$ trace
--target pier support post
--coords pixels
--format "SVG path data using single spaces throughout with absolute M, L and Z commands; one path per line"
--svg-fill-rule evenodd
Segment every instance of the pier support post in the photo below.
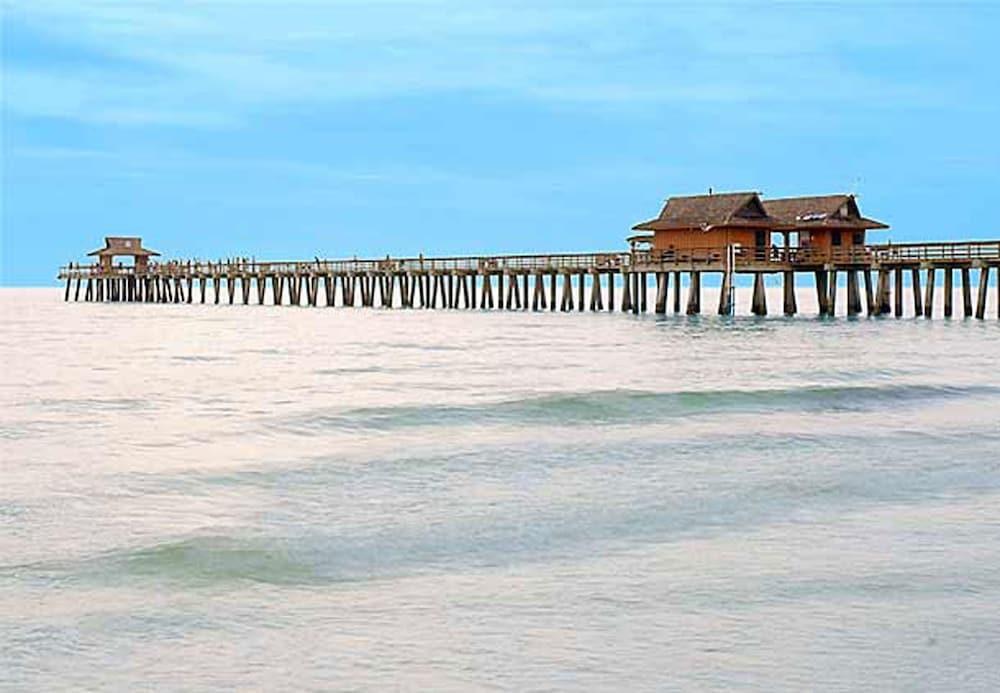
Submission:
M 615 273 L 613 269 L 607 274 L 608 280 L 608 311 L 612 313 L 615 309 L 614 291 L 615 287 Z
M 825 316 L 829 314 L 828 305 L 829 296 L 828 283 L 828 276 L 826 270 L 817 270 L 815 273 L 815 279 L 818 307 L 820 316 Z
M 701 313 L 701 295 L 700 286 L 701 272 L 692 270 L 689 275 L 689 285 L 687 309 L 687 315 L 696 315 Z
M 726 316 L 732 315 L 734 306 L 732 301 L 733 291 L 732 289 L 733 275 L 731 270 L 727 268 L 722 275 L 722 281 L 720 289 L 719 303 L 717 311 L 719 315 Z
M 67 277 L 65 290 L 64 295 L 64 302 L 68 302 L 71 288 L 72 281 L 72 277 Z
M 82 279 L 79 275 L 76 279 L 76 284 L 74 294 L 74 301 L 79 302 Z
M 850 268 L 847 272 L 847 316 L 854 317 L 861 313 L 861 293 L 858 288 L 858 271 Z
M 990 269 L 988 265 L 983 265 L 979 271 L 978 301 L 976 309 L 975 318 L 982 320 L 985 318 L 988 289 L 989 273 Z M 998 281 L 998 287 L 1000 287 L 1000 281 Z M 1000 294 L 997 298 L 1000 299 Z M 1000 306 L 997 310 L 1000 311 Z
M 797 312 L 797 301 L 795 293 L 795 271 L 789 270 L 784 272 L 783 281 L 783 307 L 785 316 L 794 316 Z
M 934 267 L 929 267 L 927 270 L 927 276 L 924 305 L 924 316 L 930 319 L 933 315 L 934 303 L 935 283 L 936 271 Z
M 501 271 L 497 276 L 497 305 L 498 309 L 503 310 L 505 306 L 504 289 L 504 279 L 505 273 Z
M 879 268 L 879 292 L 877 300 L 878 306 L 878 315 L 887 315 L 890 311 L 890 299 L 891 287 L 890 272 L 888 268 Z
M 622 274 L 623 280 L 623 290 L 621 306 L 621 312 L 630 312 L 632 307 L 631 286 L 632 278 L 631 276 L 632 272 L 626 272 Z
M 492 281 L 488 272 L 483 274 L 481 303 L 480 308 L 483 309 L 494 309 L 494 303 L 492 289 Z
M 838 271 L 834 269 L 829 270 L 828 293 L 828 299 L 827 303 L 828 315 L 832 317 L 836 315 L 836 308 L 838 289 Z
M 563 312 L 570 312 L 574 310 L 574 301 L 571 280 L 571 276 L 568 272 L 563 274 L 563 289 L 562 304 L 561 308 Z
M 326 298 L 326 306 L 331 308 L 334 304 L 335 278 L 329 274 L 324 274 L 323 277 L 325 300 Z
M 522 285 L 523 303 L 521 307 L 525 311 L 529 309 L 529 293 L 530 273 L 526 271 L 522 276 Z
M 949 318 L 953 316 L 953 269 L 947 266 L 944 270 L 944 317 Z
M 580 312 L 584 311 L 585 287 L 585 273 L 578 273 L 578 294 L 577 296 L 578 310 Z
M 557 310 L 556 299 L 557 301 L 557 277 L 555 273 L 549 274 L 550 280 L 549 309 L 553 312 Z
M 647 301 L 648 279 L 646 271 L 639 274 L 639 279 L 641 286 L 641 310 L 643 313 L 647 312 Z
M 673 313 L 680 313 L 681 309 L 682 273 L 679 271 L 675 271 L 674 276 Z
M 901 266 L 897 266 L 894 270 L 894 311 L 895 317 L 900 318 L 903 314 L 903 269 Z
M 857 270 L 850 268 L 847 272 L 847 315 L 853 317 L 861 313 L 861 303 L 858 280 Z
M 86 284 L 85 293 L 84 298 L 85 302 L 91 302 L 93 299 L 93 286 L 92 279 L 88 277 Z
M 644 273 L 632 272 L 632 310 L 633 314 L 638 314 L 640 311 L 640 307 L 643 307 L 642 302 L 642 285 L 640 281 L 640 278 L 645 276 Z
M 865 303 L 866 309 L 866 314 L 870 317 L 876 313 L 876 306 L 873 291 L 871 271 L 868 267 L 863 270 L 863 275 L 865 290 L 865 295 L 866 299 Z
M 914 312 L 914 317 L 919 317 L 923 314 L 923 310 L 921 288 L 921 284 L 919 268 L 915 267 L 911 269 L 911 280 L 913 296 Z
M 963 302 L 963 311 L 966 318 L 972 317 L 973 313 L 973 308 L 971 290 L 970 267 L 962 267 L 960 271 L 961 275 Z
M 764 276 L 763 272 L 755 272 L 754 277 L 752 308 L 752 313 L 757 316 L 767 316 L 767 309 Z
M 667 294 L 667 280 L 668 274 L 664 272 L 655 273 L 657 289 L 656 300 L 654 309 L 656 314 L 665 314 L 666 310 Z
M 532 300 L 532 309 L 537 312 L 540 308 L 544 310 L 545 306 L 544 287 L 541 273 L 536 273 L 534 279 L 534 288 Z

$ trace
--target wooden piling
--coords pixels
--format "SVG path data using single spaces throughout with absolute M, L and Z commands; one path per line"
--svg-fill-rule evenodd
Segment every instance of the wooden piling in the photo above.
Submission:
M 920 268 L 914 267 L 911 270 L 911 279 L 914 309 L 914 316 L 919 317 L 923 315 L 923 310 L 921 288 L 921 283 L 919 269 Z
M 757 316 L 766 316 L 768 312 L 767 308 L 764 275 L 762 272 L 755 272 L 754 276 L 752 306 L 752 313 Z
M 893 296 L 894 302 L 894 314 L 897 319 L 903 316 L 903 269 L 900 265 L 894 268 L 894 292 Z
M 615 272 L 613 270 L 607 274 L 608 280 L 608 311 L 612 313 L 615 309 L 614 289 L 615 287 Z
M 641 286 L 641 304 L 640 308 L 643 313 L 647 312 L 647 301 L 648 279 L 646 272 L 641 272 L 639 278 Z
M 988 291 L 989 271 L 990 269 L 988 265 L 984 265 L 980 268 L 979 275 L 978 300 L 975 317 L 981 320 L 985 319 L 987 297 Z M 1000 303 L 1000 288 L 998 288 L 998 303 Z M 998 317 L 1000 317 L 1000 307 L 998 307 Z M 1000 281 L 998 281 L 998 287 L 1000 287 Z
M 874 297 L 871 273 L 870 269 L 866 268 L 862 270 L 865 289 L 865 300 L 866 314 L 870 317 L 876 314 L 877 310 Z
M 785 271 L 783 274 L 783 311 L 786 316 L 794 316 L 797 312 L 797 299 L 795 293 L 795 275 L 794 271 Z
M 819 314 L 821 316 L 825 316 L 829 314 L 828 305 L 829 296 L 828 285 L 828 276 L 826 270 L 817 270 L 815 273 L 815 281 Z
M 963 307 L 964 317 L 968 318 L 973 316 L 973 308 L 971 290 L 970 267 L 962 267 L 960 270 L 962 286 L 963 300 Z
M 853 317 L 859 315 L 862 309 L 860 296 L 857 270 L 850 268 L 847 272 L 847 312 L 848 316 Z
M 722 274 L 722 279 L 717 314 L 724 316 L 728 316 L 733 314 L 734 307 L 732 302 L 733 294 L 733 273 L 731 268 L 727 267 Z M 756 294 L 753 300 L 756 301 Z
M 888 315 L 891 311 L 891 283 L 890 270 L 887 268 L 880 268 L 879 273 L 879 286 L 878 311 L 878 315 Z
M 701 272 L 692 270 L 689 274 L 689 286 L 687 308 L 686 315 L 693 315 L 700 314 L 701 310 L 701 295 L 700 286 Z
M 584 311 L 585 287 L 585 273 L 578 273 L 578 311 Z
M 681 283 L 682 273 L 679 271 L 675 271 L 674 276 L 673 313 L 680 313 L 681 309 L 681 301 L 682 281 Z
M 927 276 L 924 305 L 924 317 L 929 318 L 933 317 L 936 269 L 930 266 L 927 270 Z
M 640 277 L 645 275 L 638 272 L 631 272 L 632 280 L 632 310 L 633 314 L 639 314 L 642 302 Z
M 667 281 L 669 274 L 665 272 L 659 272 L 655 273 L 657 290 L 656 299 L 654 310 L 656 314 L 666 314 L 667 290 L 668 290 Z
M 631 279 L 631 272 L 623 272 L 622 276 L 623 278 L 623 290 L 621 306 L 621 312 L 627 312 L 631 311 L 632 305 L 631 288 L 630 288 L 632 280 Z
M 950 266 L 943 269 L 944 273 L 944 317 L 949 318 L 953 316 L 953 270 Z
M 557 309 L 556 301 L 557 297 L 557 288 L 556 286 L 557 278 L 554 272 L 549 275 L 550 277 L 549 307 L 550 311 L 556 311 Z
M 838 273 L 836 269 L 831 269 L 829 272 L 828 287 L 828 298 L 827 303 L 828 315 L 832 317 L 836 315 L 836 309 L 838 294 Z

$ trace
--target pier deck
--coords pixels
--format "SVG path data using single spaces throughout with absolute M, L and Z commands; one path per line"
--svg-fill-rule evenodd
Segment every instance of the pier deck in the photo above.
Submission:
M 847 279 L 846 315 L 904 315 L 904 274 L 909 274 L 912 314 L 930 317 L 934 311 L 936 277 L 944 273 L 944 314 L 951 317 L 954 271 L 960 272 L 964 315 L 984 319 L 991 270 L 1000 268 L 1000 241 L 871 245 L 826 251 L 773 246 L 689 249 L 682 251 L 613 251 L 600 253 L 358 259 L 262 262 L 241 260 L 224 262 L 170 261 L 131 266 L 70 264 L 60 269 L 58 278 L 66 282 L 65 300 L 192 303 L 198 288 L 198 302 L 205 303 L 209 284 L 213 303 L 236 301 L 238 285 L 241 302 L 301 305 L 325 305 L 415 308 L 582 310 L 616 310 L 615 289 L 621 290 L 620 310 L 644 313 L 651 302 L 654 311 L 665 314 L 673 275 L 673 312 L 681 312 L 681 276 L 688 274 L 685 313 L 701 313 L 701 274 L 721 273 L 723 285 L 717 312 L 731 315 L 734 275 L 754 275 L 753 313 L 768 314 L 763 279 L 766 274 L 782 274 L 784 283 L 784 314 L 797 314 L 794 286 L 796 273 L 814 273 L 820 315 L 835 315 L 838 279 L 842 272 Z M 647 302 L 650 274 L 655 280 L 655 301 Z M 975 306 L 973 300 L 972 271 L 978 272 Z M 997 314 L 1000 319 L 1000 286 L 997 282 Z M 926 274 L 925 288 L 921 289 L 921 271 Z

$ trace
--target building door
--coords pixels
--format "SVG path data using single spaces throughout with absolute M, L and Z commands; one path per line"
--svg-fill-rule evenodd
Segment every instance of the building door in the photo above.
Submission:
M 755 255 L 756 259 L 761 260 L 766 259 L 767 231 L 759 230 L 755 232 L 755 248 L 756 250 Z

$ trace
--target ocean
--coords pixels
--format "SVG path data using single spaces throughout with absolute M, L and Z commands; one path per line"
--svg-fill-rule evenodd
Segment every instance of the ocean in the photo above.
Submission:
M 60 289 L 3 289 L 0 340 L 0 688 L 7 690 L 321 690 L 800 691 L 893 690 L 996 691 L 1000 685 L 1000 329 L 992 300 L 989 320 L 647 315 L 64 303 Z M 816 300 L 802 290 L 799 305 L 807 312 Z M 781 308 L 780 289 L 771 288 L 771 309 Z

